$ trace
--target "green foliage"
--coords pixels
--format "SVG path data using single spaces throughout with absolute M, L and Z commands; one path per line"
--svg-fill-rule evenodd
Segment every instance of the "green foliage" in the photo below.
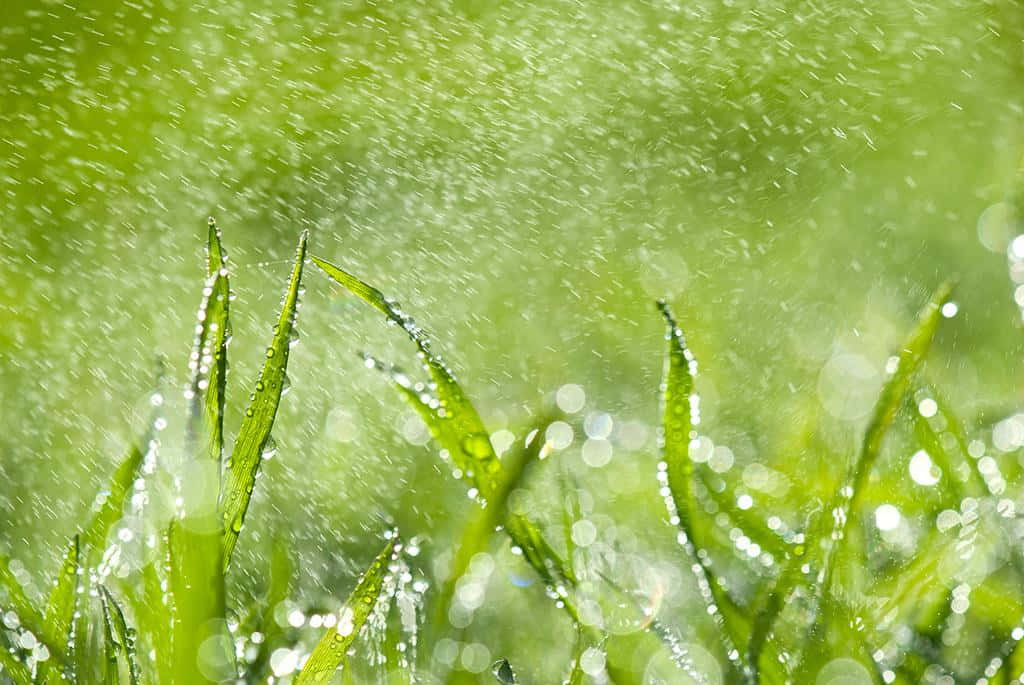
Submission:
M 226 576 L 285 389 L 307 245 L 302 234 L 274 333 L 229 457 L 224 459 L 224 422 L 230 330 L 228 264 L 218 228 L 208 225 L 206 274 L 189 365 L 182 469 L 197 485 L 178 475 L 173 507 L 142 512 L 156 530 L 154 554 L 132 569 L 118 567 L 121 542 L 112 542 L 139 483 L 166 477 L 147 458 L 159 449 L 158 401 L 143 433 L 116 468 L 105 497 L 72 540 L 44 609 L 22 588 L 6 557 L 0 557 L 0 598 L 50 654 L 39 661 L 16 643 L 0 645 L 1 673 L 14 684 L 155 685 L 291 678 L 295 685 L 341 681 L 358 683 L 355 642 L 362 635 L 382 645 L 377 664 L 398 662 L 409 646 L 394 634 L 410 624 L 409 605 L 394 619 L 389 606 L 409 577 L 396 533 L 362 576 L 337 617 L 310 651 L 300 629 L 283 624 L 277 612 L 288 603 L 295 575 L 304 569 L 282 540 L 275 540 L 263 597 L 233 610 Z M 933 385 L 918 377 L 953 287 L 946 283 L 928 301 L 883 386 L 847 475 L 822 504 L 809 500 L 804 525 L 786 534 L 737 502 L 735 491 L 693 457 L 699 419 L 695 360 L 666 302 L 658 303 L 668 329 L 661 403 L 661 458 L 657 472 L 685 559 L 676 561 L 691 572 L 730 682 L 812 682 L 829 659 L 839 654 L 862 664 L 877 682 L 918 683 L 938 660 L 939 627 L 953 614 L 950 588 L 931 584 L 945 562 L 942 532 L 931 532 L 925 550 L 904 564 L 879 569 L 871 603 L 864 587 L 869 532 L 852 524 L 866 498 L 887 437 L 909 406 L 908 433 L 942 471 L 941 499 L 972 502 L 994 492 L 958 414 Z M 680 678 L 694 668 L 677 649 L 678 629 L 638 604 L 623 580 L 587 562 L 586 544 L 577 545 L 573 530 L 583 517 L 578 484 L 562 469 L 550 475 L 553 447 L 545 438 L 557 414 L 550 411 L 534 418 L 533 429 L 500 459 L 476 407 L 441 358 L 431 351 L 428 335 L 378 290 L 327 261 L 311 258 L 329 278 L 397 324 L 415 345 L 431 382 L 417 384 L 378 360 L 368 358 L 420 415 L 446 459 L 464 475 L 480 508 L 457 535 L 435 593 L 430 635 L 435 641 L 451 633 L 447 619 L 459 581 L 500 530 L 570 620 L 577 636 L 567 683 L 588 683 L 582 659 L 593 648 L 606 653 L 605 673 L 618 685 L 645 681 L 630 653 L 658 654 Z M 1024 615 L 1024 600 L 1005 596 L 994 576 L 973 588 L 972 601 L 996 635 L 987 672 L 998 684 L 1020 675 L 1023 628 L 1001 618 L 1006 606 Z M 745 531 L 770 560 L 745 585 L 724 572 L 721 523 L 715 512 Z M 910 628 L 918 643 L 887 666 L 877 654 L 893 624 Z M 632 635 L 616 635 L 589 617 L 601 602 L 640 620 Z M 514 496 L 538 485 L 556 486 L 562 504 L 547 511 L 522 509 Z M 389 670 L 390 683 L 410 683 L 418 665 L 415 653 L 408 665 Z M 498 683 L 520 682 L 507 659 L 491 667 Z M 1008 526 L 999 523 L 984 552 L 994 554 Z M 917 411 L 919 397 L 934 403 L 934 411 Z M 1024 554 L 1010 561 L 1014 574 L 1024 565 Z

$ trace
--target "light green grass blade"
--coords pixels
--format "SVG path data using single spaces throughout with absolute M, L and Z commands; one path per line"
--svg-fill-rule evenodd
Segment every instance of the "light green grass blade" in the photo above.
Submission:
M 211 217 L 208 227 L 207 254 L 207 277 L 200 306 L 195 338 L 189 361 L 191 380 L 186 394 L 190 400 L 190 411 L 187 437 L 191 452 L 198 458 L 210 458 L 220 464 L 223 446 L 223 420 L 227 366 L 227 342 L 230 335 L 229 305 L 230 293 L 226 257 L 221 241 L 220 231 Z
M 680 541 L 693 562 L 691 567 L 697 579 L 700 592 L 716 624 L 725 653 L 735 668 L 746 677 L 752 677 L 752 671 L 741 657 L 736 645 L 745 642 L 748 632 L 739 610 L 721 585 L 716 574 L 699 550 L 706 549 L 713 533 L 709 522 L 701 518 L 695 489 L 694 463 L 689 454 L 690 443 L 696 436 L 692 427 L 700 420 L 695 415 L 698 403 L 694 388 L 696 361 L 686 345 L 683 334 L 666 303 L 659 300 L 658 306 L 668 326 L 668 348 L 662 401 L 663 419 L 663 457 L 670 496 L 670 514 L 682 531 Z
M 257 381 L 228 462 L 221 494 L 220 510 L 224 527 L 223 564 L 227 567 L 239 536 L 250 500 L 264 449 L 269 441 L 285 381 L 291 336 L 295 323 L 303 266 L 306 255 L 307 234 L 303 233 L 298 244 L 293 271 L 271 344 L 267 349 L 265 362 Z
M 0 674 L 6 675 L 9 678 L 17 685 L 32 685 L 32 676 L 27 666 L 19 660 L 5 648 L 0 647 Z
M 478 413 L 442 360 L 431 351 L 425 332 L 378 290 L 333 264 L 313 255 L 312 261 L 333 280 L 385 315 L 389 321 L 401 327 L 416 345 L 435 386 L 437 403 L 425 403 L 412 391 L 408 384 L 398 383 L 423 417 L 435 439 L 448 454 L 454 465 L 461 469 L 484 498 L 489 498 L 501 482 L 501 465 L 490 443 L 487 431 Z
M 121 607 L 107 588 L 101 584 L 100 591 L 107 636 L 115 653 L 120 653 L 124 658 L 128 673 L 129 685 L 139 685 L 140 679 L 139 670 L 135 650 L 135 637 L 133 632 L 128 626 Z M 115 682 L 120 682 L 119 676 Z
M 294 681 L 294 685 L 321 685 L 328 682 L 345 659 L 347 651 L 358 635 L 360 630 L 373 609 L 381 592 L 388 568 L 393 556 L 397 535 L 394 535 L 367 570 L 346 602 L 339 618 L 338 624 L 327 631 L 311 654 L 305 665 Z
M 79 537 L 75 535 L 70 544 L 54 587 L 48 600 L 43 627 L 43 634 L 46 644 L 68 645 L 76 607 L 77 595 L 80 547 Z M 56 685 L 64 680 L 57 661 L 47 660 L 42 663 L 37 671 L 36 680 L 44 685 Z

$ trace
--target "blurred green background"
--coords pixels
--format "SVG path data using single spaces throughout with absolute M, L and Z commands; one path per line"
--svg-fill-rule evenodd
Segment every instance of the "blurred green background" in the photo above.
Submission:
M 586 403 L 574 417 L 576 438 L 557 461 L 579 486 L 602 537 L 669 575 L 665 621 L 715 651 L 693 613 L 694 591 L 667 526 L 655 476 L 657 405 L 665 342 L 653 299 L 670 300 L 701 364 L 702 432 L 731 450 L 735 462 L 721 477 L 735 488 L 751 463 L 774 468 L 787 487 L 756 497 L 756 510 L 800 526 L 810 504 L 830 491 L 859 438 L 884 367 L 929 291 L 956 274 L 959 312 L 940 332 L 925 372 L 977 432 L 1013 413 L 1021 403 L 1021 315 L 1007 270 L 1006 245 L 1024 228 L 1013 208 L 1024 141 L 1024 6 L 1017 2 L 534 2 L 228 2 L 206 7 L 184 2 L 15 2 L 4 4 L 0 41 L 0 547 L 33 573 L 38 590 L 147 412 L 156 358 L 168 359 L 175 389 L 183 384 L 201 281 L 206 216 L 215 215 L 224 232 L 235 292 L 227 434 L 232 436 L 265 347 L 299 232 L 310 230 L 312 252 L 337 262 L 396 298 L 427 329 L 492 428 L 521 435 L 566 383 L 582 387 Z M 423 540 L 422 569 L 430 577 L 472 504 L 441 466 L 418 419 L 356 355 L 363 349 L 416 371 L 412 345 L 310 268 L 289 375 L 293 384 L 274 432 L 280 452 L 266 465 L 239 549 L 238 596 L 261 584 L 271 537 L 285 539 L 300 559 L 295 598 L 343 597 L 391 520 Z M 555 635 L 566 623 L 537 590 L 519 590 L 498 574 L 465 639 L 522 661 L 535 682 L 553 682 L 569 655 L 513 626 L 541 615 Z M 879 469 L 888 485 L 873 496 L 927 516 L 930 491 L 908 479 L 905 448 L 895 439 Z M 583 422 L 597 411 L 612 415 L 613 460 L 595 469 L 582 460 Z M 1017 453 L 1000 456 L 1012 479 Z M 798 439 L 813 425 L 815 444 Z

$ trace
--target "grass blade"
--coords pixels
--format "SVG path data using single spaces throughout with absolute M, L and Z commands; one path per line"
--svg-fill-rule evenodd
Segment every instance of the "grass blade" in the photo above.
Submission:
M 59 574 L 48 601 L 43 628 L 43 634 L 46 644 L 68 645 L 76 607 L 80 550 L 79 537 L 75 536 L 71 541 Z M 37 672 L 37 682 L 47 685 L 55 685 L 65 679 L 60 672 L 57 662 L 47 660 L 42 663 Z
M 461 470 L 484 498 L 489 498 L 501 484 L 501 464 L 490 443 L 487 431 L 478 413 L 442 360 L 432 352 L 425 332 L 378 290 L 333 264 L 313 255 L 312 261 L 333 280 L 385 315 L 389 321 L 401 327 L 416 345 L 435 386 L 436 402 L 424 402 L 419 396 L 423 393 L 413 392 L 407 383 L 396 382 L 423 417 L 435 439 L 448 454 L 453 463 Z
M 325 633 L 294 681 L 295 685 L 321 685 L 328 682 L 346 657 L 347 650 L 357 637 L 360 630 L 373 609 L 381 592 L 389 565 L 393 557 L 397 535 L 393 535 L 387 544 L 367 570 L 346 602 L 339 617 L 338 624 Z
M 229 305 L 230 291 L 226 264 L 227 258 L 223 248 L 219 229 L 211 217 L 208 226 L 207 253 L 207 278 L 199 310 L 196 334 L 189 362 L 191 381 L 186 393 L 190 401 L 190 411 L 188 429 L 188 443 L 197 457 L 209 457 L 219 464 L 223 448 L 223 420 L 227 366 L 227 342 L 230 335 Z M 202 446 L 196 449 L 201 435 L 203 439 Z
M 101 584 L 100 589 L 105 623 L 108 635 L 114 642 L 114 648 L 124 656 L 127 665 L 130 685 L 139 685 L 140 678 L 139 671 L 135 650 L 135 639 L 133 633 L 128 627 L 121 607 L 106 587 Z
M 705 555 L 699 555 L 698 550 L 705 549 L 713 531 L 702 526 L 695 487 L 694 463 L 689 454 L 690 445 L 695 436 L 693 428 L 699 422 L 698 397 L 694 390 L 696 361 L 686 345 L 684 336 L 666 303 L 659 300 L 658 306 L 668 326 L 668 347 L 662 403 L 663 417 L 663 468 L 670 494 L 667 501 L 671 517 L 681 530 L 680 541 L 693 561 L 692 568 L 709 613 L 714 618 L 726 654 L 733 666 L 747 678 L 752 677 L 752 670 L 743 660 L 736 646 L 747 634 L 742 624 L 741 615 L 719 582 Z
M 241 530 L 265 447 L 269 440 L 284 385 L 292 331 L 294 327 L 303 267 L 306 254 L 307 234 L 303 233 L 298 244 L 295 262 L 283 305 L 271 344 L 267 349 L 266 358 L 244 417 L 228 464 L 221 493 L 220 509 L 224 528 L 223 551 L 223 566 L 227 568 Z

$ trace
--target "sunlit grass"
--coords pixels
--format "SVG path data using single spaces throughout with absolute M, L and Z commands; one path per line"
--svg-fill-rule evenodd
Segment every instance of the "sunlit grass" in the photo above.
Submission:
M 501 456 L 470 395 L 431 346 L 428 334 L 380 291 L 333 263 L 311 257 L 328 279 L 382 314 L 413 343 L 427 378 L 420 381 L 367 354 L 366 366 L 379 369 L 428 427 L 447 471 L 466 482 L 472 514 L 451 548 L 447 564 L 428 586 L 414 549 L 386 530 L 386 544 L 338 610 L 315 614 L 318 641 L 285 629 L 277 612 L 289 596 L 291 579 L 302 572 L 301 556 L 278 545 L 267 567 L 267 595 L 242 606 L 229 606 L 225 583 L 257 485 L 263 461 L 277 449 L 271 432 L 288 383 L 289 350 L 295 344 L 308 236 L 302 234 L 265 357 L 229 454 L 225 457 L 224 412 L 231 333 L 229 264 L 218 228 L 210 220 L 207 263 L 186 387 L 185 454 L 172 457 L 161 453 L 158 433 L 166 428 L 162 386 L 152 395 L 150 425 L 121 461 L 97 507 L 72 539 L 45 604 L 32 600 L 0 557 L 3 617 L 2 677 L 18 685 L 255 682 L 361 682 L 387 673 L 388 682 L 416 683 L 422 675 L 456 684 L 463 674 L 434 658 L 433 646 L 462 632 L 449 617 L 474 563 L 499 538 L 526 563 L 571 629 L 558 640 L 575 645 L 561 672 L 567 683 L 701 682 L 710 673 L 682 646 L 690 625 L 673 623 L 590 551 L 573 491 L 578 474 L 559 471 L 551 457 L 558 449 L 552 430 L 566 418 L 549 407 L 539 407 L 532 427 Z M 653 531 L 679 543 L 672 558 L 703 603 L 694 621 L 709 621 L 725 682 L 917 683 L 957 669 L 936 646 L 936 625 L 965 612 L 966 581 L 951 589 L 934 578 L 944 540 L 941 526 L 911 564 L 890 569 L 873 588 L 867 575 L 872 531 L 858 522 L 885 520 L 862 507 L 884 443 L 893 427 L 904 420 L 921 449 L 944 473 L 940 493 L 966 530 L 968 498 L 985 515 L 1008 517 L 988 466 L 982 466 L 955 411 L 920 371 L 947 308 L 953 286 L 944 283 L 923 307 L 917 324 L 896 352 L 857 451 L 841 463 L 845 475 L 824 504 L 808 500 L 801 511 L 807 524 L 780 537 L 774 526 L 712 479 L 692 452 L 701 444 L 696 362 L 667 303 L 657 302 L 668 328 L 665 375 L 662 387 L 661 460 L 637 461 L 659 484 L 669 520 L 649 522 Z M 980 676 L 1001 684 L 1020 675 L 1022 626 L 991 625 L 993 652 L 985 658 Z M 717 511 L 745 530 L 742 554 L 756 581 L 740 583 L 728 572 Z M 530 682 L 530 666 L 511 654 L 490 669 L 499 683 Z M 539 483 L 559 491 L 561 506 L 531 509 L 520 495 Z M 136 546 L 119 523 L 126 516 L 145 519 L 153 533 Z M 665 665 L 656 673 L 631 657 L 635 650 L 658 655 Z M 149 493 L 164 477 L 175 497 L 161 505 Z M 307 626 L 305 613 L 283 618 L 292 629 Z M 346 496 L 359 498 L 359 483 Z

